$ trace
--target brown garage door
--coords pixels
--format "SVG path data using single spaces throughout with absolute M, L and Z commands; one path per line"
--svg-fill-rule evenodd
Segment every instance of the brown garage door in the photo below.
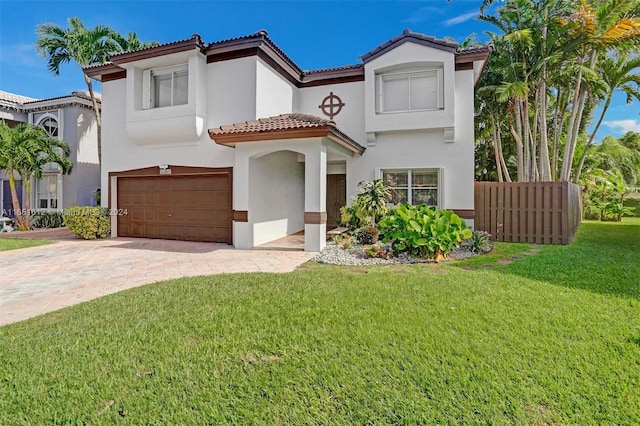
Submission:
M 231 176 L 227 173 L 220 174 L 179 176 L 118 177 L 118 211 L 124 214 L 118 216 L 118 236 L 154 238 L 231 243 L 231 222 L 232 218 L 231 201 Z

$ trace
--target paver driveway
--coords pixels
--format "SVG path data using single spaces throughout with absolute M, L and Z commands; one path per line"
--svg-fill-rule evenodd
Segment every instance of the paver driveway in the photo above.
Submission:
M 235 250 L 230 246 L 222 244 L 142 239 L 118 238 L 109 240 L 64 240 L 50 245 L 0 252 L 0 325 L 11 323 L 129 288 L 168 279 L 189 276 L 246 272 L 290 272 L 302 263 L 312 258 L 314 254 L 300 251 L 250 250 Z

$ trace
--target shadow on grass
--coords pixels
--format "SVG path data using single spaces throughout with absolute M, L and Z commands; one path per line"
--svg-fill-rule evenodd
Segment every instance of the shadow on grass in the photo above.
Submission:
M 567 287 L 582 289 L 603 294 L 613 294 L 627 297 L 640 298 L 640 219 L 626 219 L 621 223 L 591 222 L 583 223 L 573 243 L 567 246 L 544 246 L 540 252 L 533 256 L 529 256 L 511 264 L 495 269 L 499 273 L 512 274 Z

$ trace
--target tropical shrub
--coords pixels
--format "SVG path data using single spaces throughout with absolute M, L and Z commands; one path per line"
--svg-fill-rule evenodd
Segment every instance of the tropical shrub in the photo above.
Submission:
M 376 243 L 363 249 L 364 253 L 370 258 L 378 258 L 387 260 L 390 258 L 389 253 L 385 249 L 380 243 Z
M 341 246 L 343 249 L 347 249 L 351 247 L 351 239 L 352 239 L 351 235 L 347 234 L 340 234 L 342 235 L 337 235 L 334 237 L 334 241 L 336 245 Z
M 379 222 L 380 231 L 383 236 L 382 242 L 389 242 L 394 253 L 407 253 L 414 257 L 438 259 L 447 255 L 465 239 L 472 237 L 471 231 L 458 215 L 451 211 L 437 209 L 423 204 L 416 206 L 401 204 Z
M 358 184 L 358 194 L 353 204 L 356 209 L 356 214 L 362 221 L 371 225 L 375 225 L 376 221 L 387 213 L 387 203 L 391 198 L 391 194 L 388 188 L 382 179 L 378 179 L 370 182 L 364 180 Z
M 358 195 L 352 198 L 352 202 L 351 206 L 345 206 L 340 209 L 341 216 L 340 221 L 341 226 L 347 227 L 350 231 L 354 231 L 367 225 L 375 225 L 387 212 L 387 203 L 390 199 L 391 195 L 387 187 L 382 180 L 375 180 L 370 182 L 364 181 L 360 182 L 358 186 Z
M 345 206 L 340 209 L 340 225 L 349 229 L 349 231 L 353 231 L 366 225 L 366 222 L 360 219 L 356 213 L 357 209 L 355 205 L 350 206 Z
M 64 226 L 64 220 L 62 211 L 34 211 L 31 216 L 31 227 L 36 229 L 53 228 L 59 228 Z
M 469 251 L 475 253 L 479 254 L 486 253 L 492 250 L 491 236 L 489 233 L 482 231 L 473 231 L 471 237 L 463 241 L 462 246 Z
M 618 169 L 614 172 L 595 169 L 586 175 L 583 180 L 585 190 L 583 194 L 583 214 L 586 219 L 598 219 L 602 221 L 621 221 L 623 216 L 630 216 L 633 212 L 634 208 L 625 206 L 626 197 L 630 194 L 631 190 L 625 183 L 622 173 Z
M 356 234 L 356 238 L 359 243 L 365 245 L 373 244 L 378 241 L 379 231 L 375 226 L 368 225 L 357 230 Z
M 109 238 L 111 233 L 111 223 L 108 209 L 100 207 L 95 207 L 86 206 L 82 207 L 73 207 L 69 208 L 64 211 L 64 223 L 75 236 L 85 239 Z

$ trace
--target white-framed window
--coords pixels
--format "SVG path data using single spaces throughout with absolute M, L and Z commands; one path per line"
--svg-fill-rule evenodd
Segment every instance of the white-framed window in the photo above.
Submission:
M 51 117 L 46 117 L 41 121 L 40 121 L 38 125 L 43 128 L 48 136 L 52 138 L 58 138 L 59 134 L 59 129 L 57 120 Z
M 50 137 L 56 139 L 60 139 L 60 130 L 57 119 L 49 115 L 47 115 L 38 122 L 38 126 L 44 129 L 45 133 Z M 60 166 L 55 163 L 46 163 L 42 168 L 43 172 L 57 172 L 61 170 Z M 61 150 L 58 154 L 62 154 Z
M 188 103 L 188 71 L 187 64 L 183 66 L 171 67 L 159 69 L 145 70 L 143 79 L 144 81 L 143 85 L 144 97 L 143 108 L 146 109 L 167 107 L 171 106 L 184 105 Z
M 36 209 L 55 209 L 59 208 L 58 203 L 58 174 L 52 174 L 50 175 L 45 175 L 39 180 L 37 180 L 36 187 Z
M 430 69 L 419 71 L 378 74 L 378 98 L 377 113 L 383 113 L 422 111 L 444 109 L 443 78 L 443 69 Z
M 441 174 L 441 169 L 384 169 L 381 174 L 391 193 L 392 198 L 390 203 L 394 205 L 405 203 L 412 205 L 426 204 L 430 206 L 440 207 L 442 205 L 441 198 L 441 185 L 442 181 Z

